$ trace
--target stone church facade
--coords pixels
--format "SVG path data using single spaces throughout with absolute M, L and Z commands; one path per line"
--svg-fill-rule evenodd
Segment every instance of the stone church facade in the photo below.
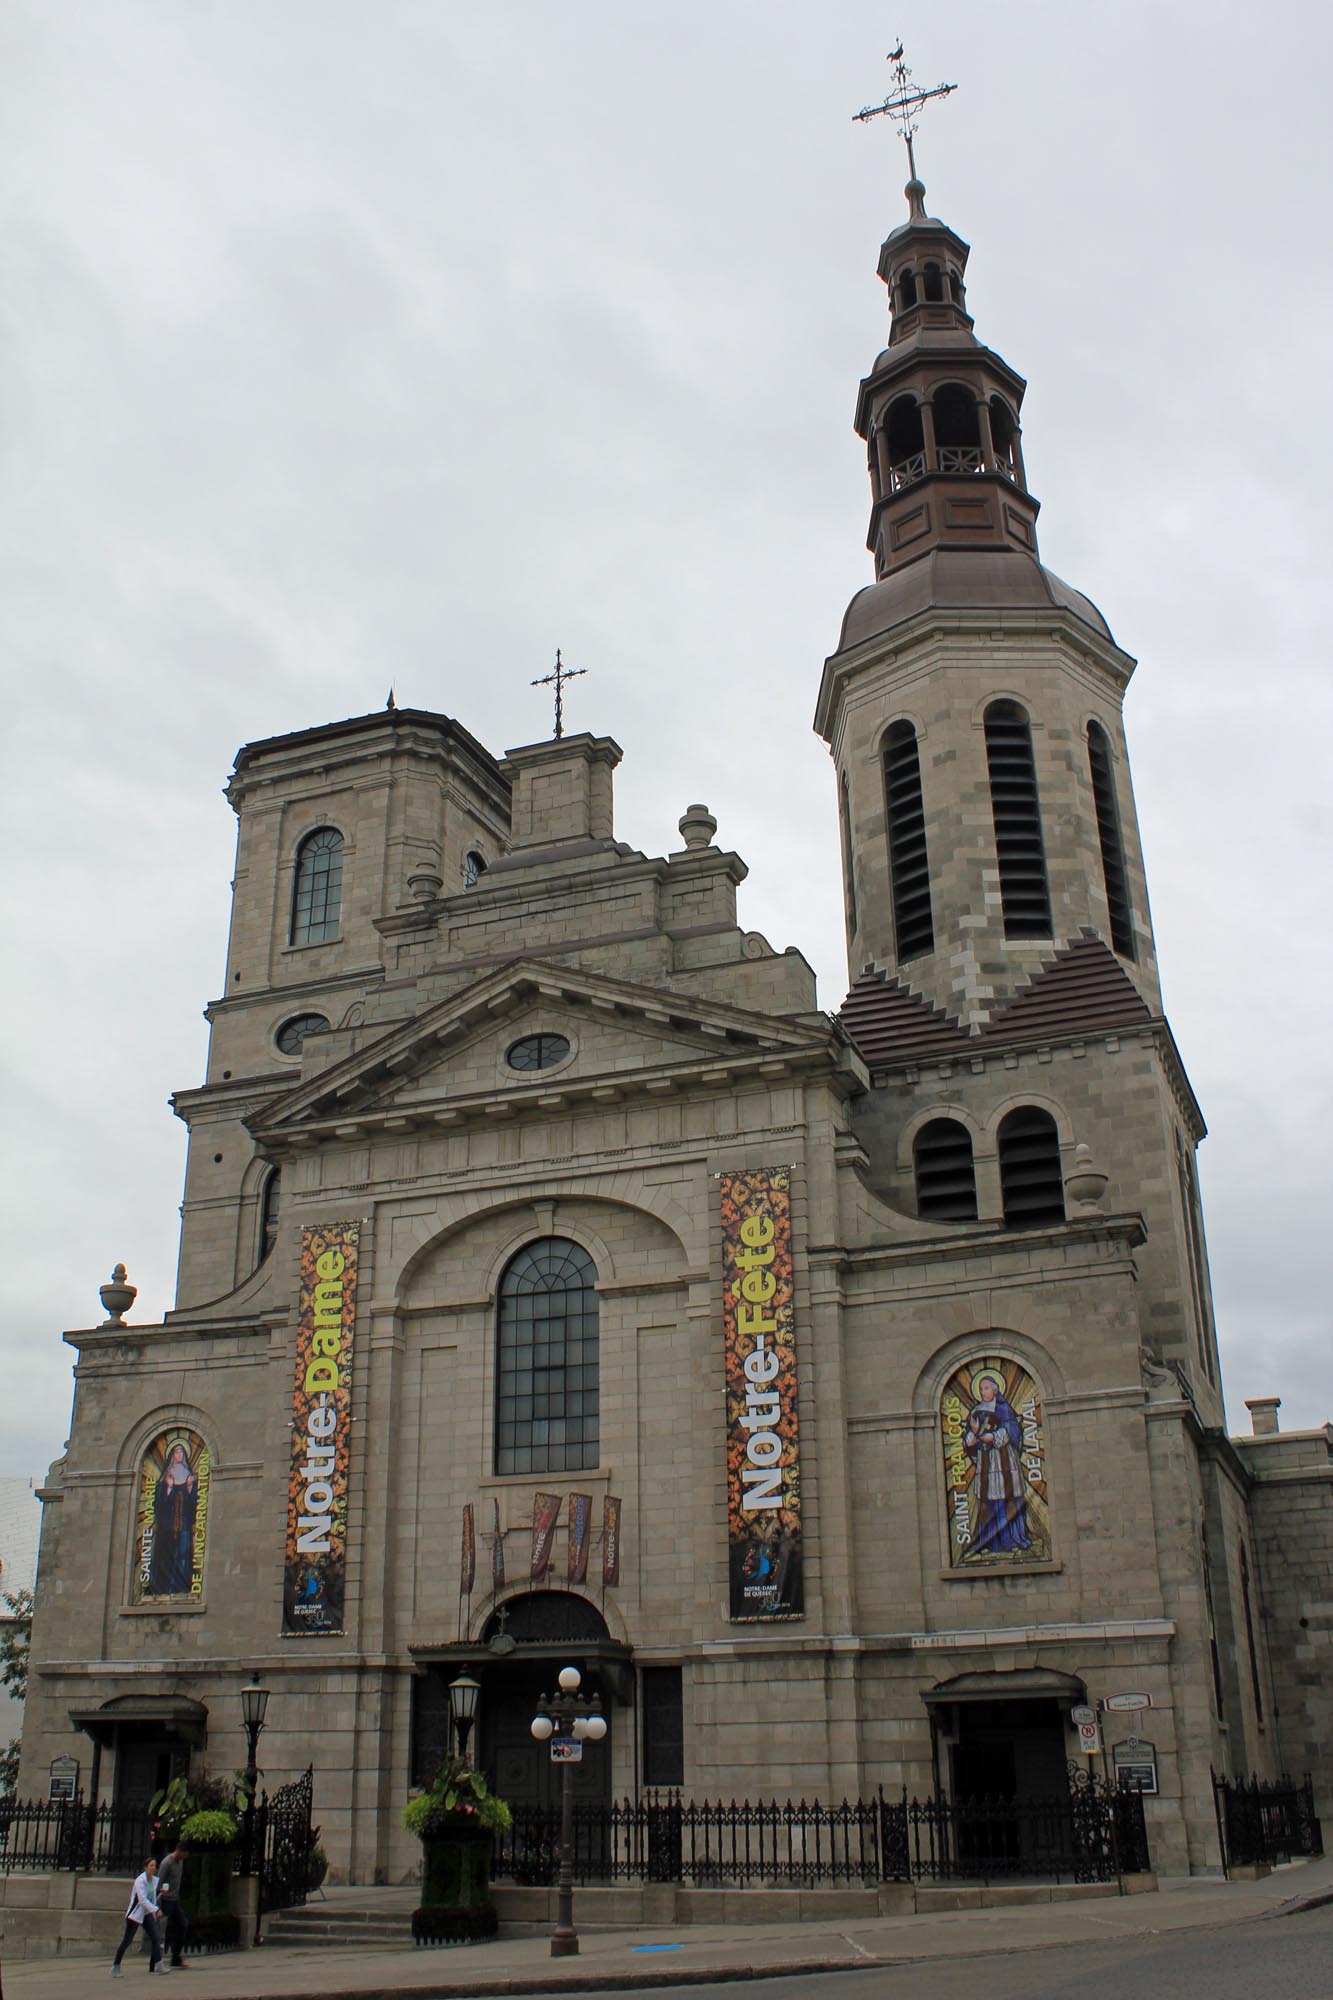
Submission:
M 837 1016 L 821 1012 L 807 961 L 743 927 L 737 895 L 747 871 L 704 806 L 687 808 L 677 851 L 654 858 L 616 837 L 613 740 L 581 733 L 495 755 L 443 714 L 394 709 L 247 745 L 229 782 L 239 832 L 231 934 L 204 1082 L 174 1100 L 190 1131 L 177 1302 L 159 1326 L 111 1319 L 79 1333 L 72 1438 L 48 1479 L 22 1790 L 70 1754 L 103 1795 L 142 1802 L 172 1771 L 242 1762 L 239 1688 L 256 1671 L 273 1691 L 262 1755 L 272 1782 L 315 1763 L 318 1816 L 337 1875 L 404 1880 L 416 1862 L 398 1808 L 447 1746 L 447 1684 L 465 1667 L 480 1680 L 479 1750 L 510 1797 L 539 1797 L 550 1776 L 526 1730 L 535 1698 L 572 1659 L 602 1694 L 611 1731 L 579 1778 L 590 1796 L 675 1784 L 699 1798 L 1051 1792 L 1080 1753 L 1072 1708 L 1135 1692 L 1152 1705 L 1104 1722 L 1103 1762 L 1146 1775 L 1153 1861 L 1168 1873 L 1217 1865 L 1211 1773 L 1328 1772 L 1327 1606 L 1333 1599 L 1333 1453 L 1329 1431 L 1279 1434 L 1274 1403 L 1255 1407 L 1256 1437 L 1227 1439 L 1194 1159 L 1205 1127 L 1162 1010 L 1121 710 L 1133 665 L 1092 603 L 1041 567 L 1021 447 L 1022 378 L 975 339 L 964 288 L 967 247 L 910 184 L 908 220 L 882 247 L 892 330 L 857 399 L 870 465 L 875 580 L 853 600 L 818 694 L 816 722 L 835 763 L 851 987 Z

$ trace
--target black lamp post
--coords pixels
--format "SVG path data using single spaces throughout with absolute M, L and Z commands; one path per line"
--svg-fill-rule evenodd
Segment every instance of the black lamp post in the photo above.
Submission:
M 561 1762 L 561 1827 L 557 1925 L 551 1937 L 551 1956 L 577 1955 L 580 1947 L 572 1916 L 573 1871 L 572 1764 L 581 1759 L 583 1741 L 601 1742 L 608 1730 L 597 1695 L 587 1699 L 580 1696 L 581 1675 L 575 1667 L 565 1667 L 558 1676 L 560 1691 L 556 1696 L 540 1698 L 537 1715 L 531 1723 L 531 1733 L 538 1742 L 552 1742 L 552 1754 Z M 556 1744 L 569 1747 L 557 1753 Z
M 468 1739 L 476 1716 L 481 1685 L 467 1673 L 462 1673 L 449 1685 L 448 1692 L 451 1715 L 457 1739 L 457 1751 L 460 1761 L 466 1763 Z
M 270 1690 L 259 1684 L 257 1676 L 252 1676 L 251 1681 L 241 1689 L 242 1716 L 248 1744 L 247 1766 L 244 1774 L 247 1796 L 245 1816 L 245 1873 L 256 1872 L 253 1844 L 256 1792 L 258 1783 L 257 1754 L 258 1739 L 264 1728 Z

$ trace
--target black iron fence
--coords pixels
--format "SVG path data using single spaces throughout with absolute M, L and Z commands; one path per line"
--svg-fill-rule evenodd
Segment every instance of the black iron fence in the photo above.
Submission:
M 318 1829 L 312 1827 L 313 1795 L 313 1769 L 309 1766 L 299 1778 L 260 1799 L 255 1811 L 254 1844 L 260 1878 L 260 1913 L 305 1905 L 309 1887 L 312 1851 L 318 1838 Z
M 132 1876 L 138 1873 L 150 1852 L 159 1853 L 164 1845 L 142 1807 L 126 1808 L 103 1802 L 92 1808 L 79 1796 L 53 1801 L 0 1798 L 0 1873 L 69 1871 Z M 259 1873 L 261 1910 L 268 1911 L 305 1902 L 318 1830 L 312 1827 L 313 1775 L 309 1768 L 299 1779 L 256 1801 L 253 1815 L 244 1824 L 238 1861 L 242 1871 Z M 244 1835 L 251 1834 L 254 1848 L 246 1849 Z
M 1097 1882 L 1150 1867 L 1142 1795 L 1134 1788 L 1109 1788 L 1082 1771 L 1067 1793 L 1048 1798 L 1015 1800 L 890 1799 L 884 1796 L 827 1806 L 818 1801 L 694 1802 L 672 1794 L 650 1801 L 574 1806 L 573 1863 L 577 1882 L 679 1882 L 701 1887 L 867 1885 L 896 1881 L 971 1882 L 1025 1878 Z M 558 1876 L 559 1811 L 519 1808 L 509 1833 L 497 1844 L 494 1874 L 521 1884 L 551 1884 Z
M 100 1873 L 137 1873 L 151 1849 L 151 1829 L 142 1808 L 124 1809 L 103 1802 L 93 1809 L 79 1796 L 55 1801 L 0 1799 L 0 1873 L 63 1870 Z
M 1243 1865 L 1273 1865 L 1300 1857 L 1315 1857 L 1323 1854 L 1322 1830 L 1315 1809 L 1311 1777 L 1298 1782 L 1287 1776 L 1271 1781 L 1220 1778 L 1213 1773 L 1213 1786 L 1224 1873 Z

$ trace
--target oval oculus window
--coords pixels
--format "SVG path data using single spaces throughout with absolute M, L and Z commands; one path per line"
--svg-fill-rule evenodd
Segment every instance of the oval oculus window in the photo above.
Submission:
M 316 1013 L 307 1013 L 290 1018 L 278 1029 L 275 1039 L 278 1051 L 288 1055 L 298 1054 L 306 1037 L 312 1034 L 326 1032 L 331 1024 L 326 1018 Z
M 550 1067 L 562 1061 L 570 1053 L 570 1044 L 564 1036 L 544 1033 L 527 1036 L 514 1042 L 507 1050 L 505 1059 L 509 1067 L 519 1071 L 534 1071 Z

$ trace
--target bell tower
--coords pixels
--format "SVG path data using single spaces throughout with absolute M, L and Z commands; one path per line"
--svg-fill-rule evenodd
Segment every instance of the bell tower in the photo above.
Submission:
M 869 1186 L 892 1208 L 963 1258 L 971 1232 L 1048 1232 L 1051 1249 L 1103 1212 L 1131 1219 L 1147 1236 L 1135 1255 L 1141 1352 L 1186 1371 L 1201 1409 L 1219 1421 L 1219 1378 L 1194 1154 L 1205 1128 L 1165 1020 L 1121 710 L 1134 665 L 1093 603 L 1042 565 L 1022 434 L 1023 377 L 977 338 L 966 292 L 968 244 L 929 210 L 911 147 L 911 110 L 932 93 L 911 92 L 898 61 L 898 96 L 884 105 L 908 138 L 907 219 L 882 244 L 877 271 L 889 294 L 889 339 L 858 388 L 854 426 L 868 449 L 874 579 L 853 598 L 823 672 L 815 721 L 835 760 L 850 988 L 839 1017 L 871 1073 L 852 1115 Z
M 849 605 L 837 649 L 826 663 L 815 722 L 838 767 L 849 967 L 853 980 L 870 967 L 895 976 L 972 1030 L 1021 990 L 1053 953 L 1090 933 L 1102 940 L 1152 1012 L 1160 1010 L 1155 955 L 1120 707 L 1133 667 L 1093 603 L 1042 566 L 1037 549 L 1038 502 L 1029 489 L 1020 428 L 1025 379 L 976 337 L 964 289 L 969 246 L 950 226 L 926 213 L 925 187 L 914 171 L 905 189 L 909 218 L 883 242 L 877 270 L 889 293 L 890 338 L 858 390 L 854 427 L 866 443 L 872 497 L 868 538 L 877 578 Z

